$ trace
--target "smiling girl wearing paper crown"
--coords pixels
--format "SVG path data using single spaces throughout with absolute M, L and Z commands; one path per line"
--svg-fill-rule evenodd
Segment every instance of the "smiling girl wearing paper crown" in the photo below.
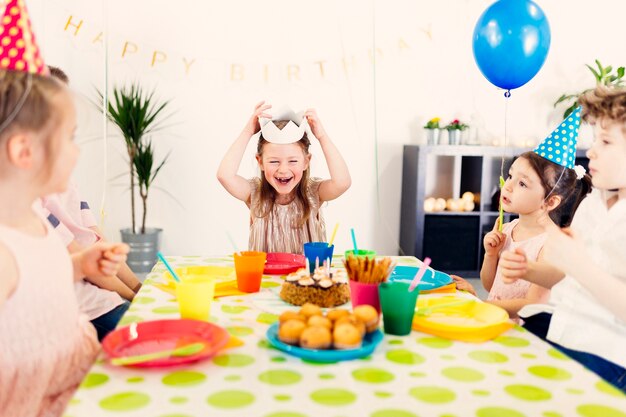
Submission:
M 346 164 L 339 152 L 328 136 L 315 110 L 309 109 L 299 115 L 288 109 L 274 113 L 274 117 L 267 113 L 272 106 L 260 101 L 239 136 L 224 156 L 217 173 L 219 181 L 231 195 L 247 204 L 251 211 L 250 225 L 249 250 L 272 252 L 303 253 L 303 243 L 326 240 L 325 224 L 321 211 L 321 204 L 341 196 L 351 186 L 351 178 Z M 250 138 L 261 130 L 258 141 L 256 158 L 261 171 L 261 177 L 248 180 L 238 175 L 237 171 Z M 309 151 L 311 133 L 318 140 L 325 155 L 331 178 L 326 180 L 309 177 L 311 155 Z
M 79 311 L 73 281 L 85 276 L 106 277 L 116 273 L 128 250 L 126 245 L 97 243 L 87 249 L 70 256 L 51 226 L 37 209 L 36 201 L 43 196 L 64 191 L 78 156 L 78 149 L 73 140 L 76 123 L 76 114 L 71 93 L 64 85 L 48 75 L 48 70 L 40 56 L 22 0 L 5 1 L 0 23 L 0 92 L 0 235 L 0 386 L 0 415 L 28 417 L 41 416 L 60 416 L 74 391 L 89 369 L 99 350 L 95 329 Z

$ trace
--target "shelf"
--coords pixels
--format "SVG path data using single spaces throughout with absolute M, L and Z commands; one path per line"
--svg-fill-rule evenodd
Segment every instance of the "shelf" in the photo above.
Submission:
M 467 146 L 433 145 L 427 146 L 405 145 L 403 151 L 400 244 L 402 253 L 415 256 L 422 260 L 426 254 L 433 260 L 433 267 L 448 272 L 460 272 L 463 276 L 478 277 L 483 259 L 483 238 L 485 233 L 493 228 L 494 221 L 499 215 L 499 211 L 492 209 L 491 201 L 499 188 L 499 178 L 501 170 L 501 159 L 504 155 L 504 168 L 506 172 L 516 156 L 532 149 L 529 148 L 490 146 Z M 473 212 L 458 212 L 446 211 L 425 213 L 423 209 L 426 197 L 443 197 L 460 198 L 467 190 L 480 197 Z M 576 163 L 586 166 L 585 151 L 579 150 L 577 154 Z M 517 217 L 514 213 L 504 212 L 504 221 L 508 222 Z
M 478 211 L 464 212 L 440 211 L 442 212 L 431 212 L 423 213 L 427 216 L 477 216 L 481 214 L 482 213 Z

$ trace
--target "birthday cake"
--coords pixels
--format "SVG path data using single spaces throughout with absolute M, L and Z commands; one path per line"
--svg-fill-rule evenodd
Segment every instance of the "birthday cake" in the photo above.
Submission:
M 319 267 L 311 274 L 304 268 L 290 274 L 286 278 L 281 288 L 280 297 L 285 301 L 291 304 L 300 306 L 306 303 L 311 303 L 323 307 L 333 307 L 341 305 L 350 300 L 350 292 L 347 275 L 345 270 L 338 270 Z

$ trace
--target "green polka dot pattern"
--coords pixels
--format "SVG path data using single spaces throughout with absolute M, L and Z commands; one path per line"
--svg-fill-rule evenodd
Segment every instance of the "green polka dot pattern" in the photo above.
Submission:
M 350 404 L 356 401 L 356 395 L 350 391 L 343 389 L 336 388 L 338 389 L 322 389 L 314 391 L 310 394 L 310 398 L 315 402 L 322 405 L 331 406 L 340 406 Z
M 143 408 L 149 404 L 150 400 L 149 396 L 145 394 L 137 392 L 124 392 L 112 395 L 111 395 L 103 399 L 99 402 L 99 406 L 104 410 L 109 411 L 134 411 Z
M 207 398 L 207 402 L 214 407 L 224 409 L 231 409 L 247 407 L 254 402 L 255 398 L 253 394 L 247 391 L 233 390 L 226 391 L 222 391 L 212 394 Z
M 296 311 L 301 307 L 284 304 L 278 297 L 285 276 L 264 277 L 259 293 L 214 298 L 209 321 L 223 328 L 233 337 L 232 343 L 209 358 L 172 367 L 114 367 L 104 353 L 99 356 L 68 405 L 64 417 L 100 416 L 105 417 L 143 416 L 164 417 L 237 416 L 282 417 L 349 417 L 354 416 L 377 417 L 626 417 L 626 395 L 522 328 L 514 327 L 492 340 L 480 344 L 460 342 L 415 331 L 406 336 L 385 335 L 372 354 L 357 359 L 330 363 L 306 360 L 272 347 L 265 336 L 268 328 L 287 310 Z M 141 290 L 121 324 L 178 319 L 180 315 L 175 297 L 154 284 L 163 284 L 165 268 L 160 263 L 156 271 L 148 275 Z M 174 267 L 207 265 L 207 256 L 190 258 L 170 257 Z M 233 268 L 233 257 L 210 257 L 212 265 Z M 412 257 L 393 257 L 398 265 L 419 264 Z M 219 278 L 219 282 L 234 282 L 235 274 Z M 335 265 L 341 268 L 343 256 L 335 257 Z M 442 294 L 427 294 L 419 297 L 440 297 Z M 141 336 L 141 326 L 136 326 L 137 334 Z
M 358 381 L 372 384 L 376 384 L 385 383 L 394 380 L 394 375 L 389 372 L 382 369 L 374 368 L 362 368 L 356 370 L 352 372 L 353 377 Z
M 169 374 L 163 377 L 162 381 L 164 385 L 171 386 L 191 386 L 200 384 L 204 382 L 207 378 L 205 374 L 199 372 L 185 371 L 178 371 Z
M 514 397 L 518 399 L 529 401 L 544 401 L 549 399 L 553 396 L 546 390 L 535 386 L 528 385 L 517 384 L 505 386 L 505 392 Z
M 409 394 L 414 398 L 423 402 L 435 404 L 452 402 L 456 398 L 456 394 L 451 390 L 447 388 L 432 386 L 423 386 L 421 387 L 415 387 L 410 389 Z
M 298 383 L 302 379 L 301 375 L 297 372 L 289 370 L 270 370 L 263 373 L 259 375 L 259 380 L 267 384 L 274 385 L 289 385 Z

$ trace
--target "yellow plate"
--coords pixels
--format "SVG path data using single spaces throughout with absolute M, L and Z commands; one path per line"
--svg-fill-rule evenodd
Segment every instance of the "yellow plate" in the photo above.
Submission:
M 503 309 L 494 305 L 478 301 L 468 303 L 459 303 L 468 298 L 446 296 L 446 297 L 418 299 L 417 308 L 432 308 L 438 305 L 458 303 L 461 304 L 435 309 L 427 316 L 421 316 L 415 315 L 413 321 L 413 329 L 419 331 L 450 339 L 477 343 L 486 341 L 494 338 L 513 327 L 513 323 L 509 319 L 508 313 Z
M 185 276 L 194 275 L 198 275 L 210 277 L 214 277 L 217 282 L 235 279 L 235 271 L 234 267 L 217 266 L 208 265 L 204 266 L 195 266 L 175 268 L 175 272 L 180 278 L 184 280 Z M 169 272 L 165 270 L 164 275 L 167 280 L 172 283 L 174 282 L 173 278 Z

